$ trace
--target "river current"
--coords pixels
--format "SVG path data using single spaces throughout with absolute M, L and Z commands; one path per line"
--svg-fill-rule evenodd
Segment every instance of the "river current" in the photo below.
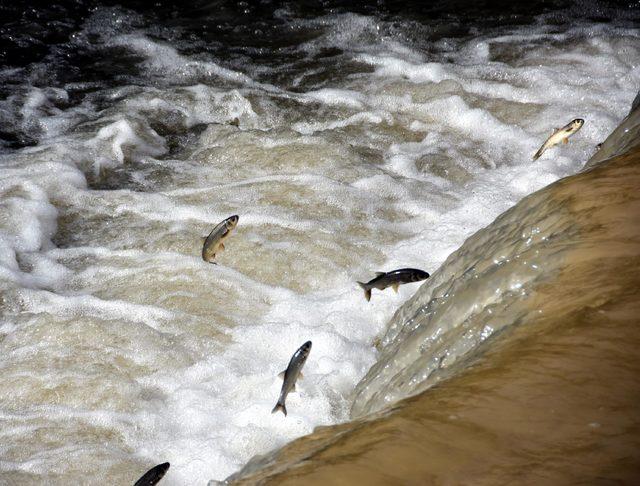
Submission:
M 417 5 L 362 7 L 343 2 L 317 4 L 201 2 L 182 9 L 134 3 L 127 8 L 104 2 L 66 2 L 29 11 L 5 5 L 0 76 L 0 261 L 0 484 L 129 484 L 154 463 L 171 462 L 166 484 L 201 484 L 229 476 L 251 460 L 315 429 L 349 420 L 354 388 L 378 358 L 377 346 L 394 311 L 417 291 L 418 283 L 374 293 L 369 304 L 355 282 L 398 267 L 418 267 L 432 273 L 465 239 L 525 196 L 562 177 L 576 173 L 628 111 L 640 84 L 640 34 L 636 9 L 590 2 L 483 9 L 454 2 L 421 10 Z M 282 383 L 277 377 L 293 353 L 307 339 L 314 344 L 297 392 L 287 398 L 288 417 L 271 413 Z M 238 213 L 238 226 L 213 266 L 201 260 L 202 239 L 218 221 Z M 567 144 L 552 148 L 534 163 L 530 158 L 554 129 L 580 116 L 586 125 Z

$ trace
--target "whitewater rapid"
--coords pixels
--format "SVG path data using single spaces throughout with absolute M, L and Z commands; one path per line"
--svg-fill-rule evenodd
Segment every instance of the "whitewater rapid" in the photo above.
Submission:
M 265 61 L 245 53 L 229 60 L 182 40 L 172 43 L 126 10 L 101 8 L 94 12 L 69 43 L 75 48 L 95 49 L 130 60 L 114 81 L 35 86 L 26 81 L 1 103 L 3 124 L 38 142 L 21 148 L 4 147 L 0 153 L 0 367 L 4 381 L 0 400 L 0 482 L 130 483 L 152 464 L 170 461 L 166 484 L 200 484 L 225 478 L 251 459 L 321 426 L 348 420 L 353 388 L 377 359 L 375 344 L 395 310 L 417 290 L 418 283 L 374 294 L 369 304 L 355 282 L 371 278 L 375 271 L 414 266 L 432 272 L 469 236 L 524 196 L 579 169 L 624 116 L 640 85 L 640 38 L 638 30 L 624 22 L 566 21 L 568 17 L 538 16 L 533 26 L 497 27 L 485 32 L 421 42 L 419 34 L 435 27 L 344 12 L 305 20 L 283 10 L 276 13 L 291 31 L 308 32 L 301 41 L 287 48 L 291 64 Z M 271 415 L 282 382 L 277 378 L 294 351 L 306 340 L 314 342 L 298 392 L 287 397 L 288 416 Z M 201 261 L 201 242 L 215 224 L 234 213 L 241 219 L 214 266 Z M 535 164 L 530 158 L 553 129 L 577 117 L 587 120 L 568 145 L 552 148 Z M 13 69 L 0 73 L 4 80 L 28 79 Z

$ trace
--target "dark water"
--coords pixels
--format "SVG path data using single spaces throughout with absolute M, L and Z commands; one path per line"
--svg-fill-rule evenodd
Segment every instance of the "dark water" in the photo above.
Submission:
M 508 1 L 372 2 L 325 1 L 281 2 L 195 1 L 183 6 L 167 1 L 146 2 L 142 1 L 120 2 L 76 0 L 57 2 L 1 2 L 0 13 L 3 23 L 0 29 L 0 68 L 5 68 L 0 86 L 0 99 L 23 93 L 26 86 L 67 88 L 68 98 L 51 101 L 55 107 L 62 109 L 79 104 L 89 96 L 101 108 L 110 102 L 94 95 L 99 89 L 130 85 L 176 85 L 176 80 L 160 76 L 150 77 L 139 72 L 140 57 L 124 48 L 105 46 L 105 35 L 118 35 L 143 30 L 153 39 L 174 45 L 181 54 L 205 60 L 214 59 L 224 67 L 247 73 L 255 80 L 298 91 L 326 86 L 328 81 L 366 68 L 344 60 L 344 53 L 338 46 L 322 49 L 310 56 L 296 47 L 322 34 L 324 21 L 302 27 L 294 22 L 348 13 L 374 17 L 388 23 L 383 34 L 397 37 L 410 44 L 428 51 L 431 44 L 444 38 L 460 38 L 478 33 L 487 34 L 493 30 L 535 23 L 536 16 L 549 13 L 546 22 L 578 25 L 585 22 L 609 22 L 613 18 L 631 26 L 640 20 L 638 2 L 594 2 L 546 1 L 512 2 Z M 9 103 L 0 110 L 0 147 L 17 148 L 38 143 L 39 133 L 17 128 L 13 122 L 18 107 Z M 305 84 L 292 86 L 292 81 L 311 66 L 322 66 L 321 71 L 307 78 Z M 190 79 L 177 84 L 188 85 L 197 79 Z

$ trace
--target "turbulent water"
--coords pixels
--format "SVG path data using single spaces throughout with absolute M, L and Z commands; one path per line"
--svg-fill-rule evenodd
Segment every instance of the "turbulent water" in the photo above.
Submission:
M 10 21 L 2 28 L 4 65 L 0 73 L 0 361 L 3 385 L 0 400 L 0 484 L 128 484 L 154 463 L 172 462 L 165 484 L 201 484 L 228 476 L 257 454 L 263 454 L 320 426 L 348 420 L 354 387 L 379 357 L 376 347 L 394 311 L 418 289 L 417 283 L 374 294 L 369 304 L 354 281 L 372 278 L 374 271 L 413 266 L 432 272 L 470 235 L 529 193 L 578 170 L 625 115 L 640 85 L 640 34 L 633 9 L 588 4 L 531 7 L 525 11 L 467 11 L 458 4 L 430 10 L 362 9 L 343 3 L 310 8 L 293 5 L 204 3 L 188 9 L 108 6 L 86 2 L 22 12 L 3 7 Z M 292 354 L 307 339 L 314 342 L 298 392 L 287 399 L 288 417 L 270 413 L 282 384 L 277 377 Z M 239 225 L 213 266 L 201 260 L 202 239 L 220 219 L 238 213 Z M 553 148 L 534 164 L 530 158 L 553 129 L 578 116 L 587 120 L 568 145 Z
M 591 283 L 598 289 L 587 298 L 589 286 L 569 280 L 563 284 L 568 288 L 582 286 L 580 299 L 576 295 L 563 304 L 574 312 L 609 298 L 608 285 L 616 276 L 606 262 L 601 264 L 599 251 L 605 251 L 611 259 L 635 256 L 639 248 L 635 233 L 618 235 L 613 228 L 633 226 L 640 214 L 633 194 L 638 191 L 636 173 L 626 167 L 609 175 L 590 175 L 578 190 L 572 187 L 569 196 L 546 190 L 526 198 L 494 221 L 491 225 L 467 239 L 462 247 L 451 255 L 429 282 L 395 313 L 381 342 L 382 352 L 376 363 L 356 387 L 351 415 L 358 416 L 380 410 L 408 396 L 414 395 L 466 369 L 470 362 L 492 345 L 492 339 L 483 347 L 485 340 L 519 325 L 535 322 L 542 313 L 558 314 L 558 309 L 545 309 L 539 294 L 543 284 L 555 280 L 561 271 L 577 278 L 579 271 L 566 264 L 579 251 L 590 252 L 591 266 L 601 268 L 603 282 Z M 631 153 L 636 158 L 640 141 L 640 110 L 634 106 L 632 111 L 606 140 L 585 166 L 587 170 L 609 162 L 613 157 Z M 635 282 L 618 283 L 636 293 Z M 619 197 L 612 197 L 611 188 L 619 186 Z M 589 225 L 606 228 L 601 236 Z M 554 289 L 556 296 L 567 289 Z M 621 182 L 628 173 L 627 187 Z M 589 194 L 580 194 L 584 186 Z M 634 260 L 629 259 L 629 268 L 633 267 Z M 576 192 L 583 198 L 576 202 Z M 628 165 L 633 167 L 635 158 Z
M 354 411 L 383 409 L 343 424 L 321 428 L 275 452 L 255 459 L 230 479 L 231 484 L 320 484 L 470 484 L 486 485 L 505 484 L 638 484 L 640 473 L 640 416 L 637 405 L 640 395 L 640 363 L 637 352 L 640 342 L 640 153 L 639 125 L 640 112 L 637 108 L 606 141 L 588 171 L 565 178 L 527 197 L 470 238 L 442 264 L 436 275 L 400 308 L 390 323 L 382 354 L 357 388 Z M 628 147 L 622 155 L 595 161 L 614 148 Z M 528 226 L 538 229 L 533 237 L 522 230 Z
M 633 268 L 638 245 L 635 229 L 624 230 L 637 220 L 637 174 L 632 169 L 637 159 L 633 159 L 622 168 L 604 174 L 585 176 L 563 193 L 561 189 L 541 191 L 527 198 L 495 220 L 491 225 L 467 239 L 462 247 L 451 255 L 429 282 L 395 314 L 381 343 L 383 350 L 377 362 L 357 386 L 352 411 L 355 416 L 383 409 L 401 399 L 429 388 L 446 378 L 461 373 L 478 354 L 493 345 L 481 346 L 487 338 L 540 319 L 540 314 L 559 314 L 559 309 L 551 309 L 540 296 L 544 283 L 554 282 L 562 272 L 574 278 L 565 278 L 565 289 L 553 291 L 559 300 L 562 291 L 582 285 L 582 295 L 567 299 L 562 305 L 574 312 L 590 305 L 597 306 L 610 299 L 609 282 L 619 276 L 611 272 L 609 261 L 599 262 L 604 251 L 611 260 L 629 258 L 629 268 Z M 617 128 L 587 165 L 589 169 L 610 160 L 611 156 L 639 150 L 640 109 L 635 109 Z M 597 289 L 589 296 L 588 286 L 578 280 L 579 271 L 568 264 L 580 250 L 589 254 L 591 269 L 600 268 L 604 282 L 589 284 Z M 634 295 L 640 290 L 630 283 L 621 283 Z M 618 187 L 619 194 L 612 198 L 611 187 Z M 561 182 L 570 186 L 572 178 Z

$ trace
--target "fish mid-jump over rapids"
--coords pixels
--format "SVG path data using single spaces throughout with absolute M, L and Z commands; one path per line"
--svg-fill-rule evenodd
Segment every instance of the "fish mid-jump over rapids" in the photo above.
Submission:
M 305 363 L 310 352 L 312 345 L 312 341 L 307 341 L 294 353 L 285 371 L 279 374 L 283 378 L 283 382 L 280 396 L 271 413 L 275 413 L 280 410 L 284 413 L 285 417 L 287 414 L 285 403 L 286 398 L 290 391 L 295 391 L 295 384 L 299 376 L 302 377 L 301 370 Z
M 202 253 L 202 257 L 204 261 L 215 264 L 214 259 L 218 252 L 225 249 L 224 240 L 230 235 L 232 230 L 236 227 L 239 220 L 239 215 L 233 215 L 216 225 L 205 240 L 203 246 Z
M 376 272 L 377 276 L 373 279 L 366 283 L 361 282 L 357 282 L 364 291 L 365 297 L 367 301 L 370 301 L 372 288 L 375 288 L 381 290 L 392 287 L 396 293 L 400 284 L 410 283 L 424 280 L 430 277 L 429 273 L 419 269 L 409 268 L 403 268 L 389 272 Z
M 568 144 L 568 138 L 580 130 L 584 123 L 583 119 L 578 118 L 573 120 L 562 128 L 555 129 L 551 136 L 547 139 L 537 152 L 533 155 L 533 160 L 537 160 L 546 150 L 560 143 Z

